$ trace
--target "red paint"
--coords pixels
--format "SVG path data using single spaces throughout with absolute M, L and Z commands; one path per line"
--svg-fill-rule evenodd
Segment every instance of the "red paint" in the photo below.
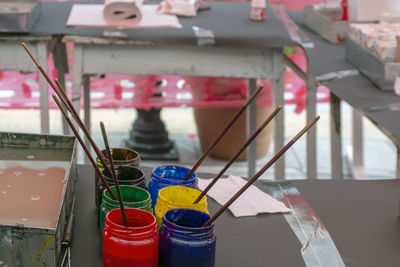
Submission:
M 348 21 L 348 1 L 346 0 L 342 0 L 341 2 L 342 14 L 342 18 L 338 19 L 332 19 L 332 21 Z
M 126 208 L 125 210 L 128 221 L 129 227 L 123 226 L 123 221 L 120 209 L 116 209 L 109 212 L 106 217 L 105 226 L 103 232 L 103 267 L 126 267 L 130 266 L 145 267 L 158 267 L 158 246 L 159 238 L 157 230 L 156 218 L 150 213 L 146 211 L 132 208 Z
M 348 4 L 347 0 L 342 0 L 341 5 L 343 13 L 342 21 L 347 21 L 348 19 Z

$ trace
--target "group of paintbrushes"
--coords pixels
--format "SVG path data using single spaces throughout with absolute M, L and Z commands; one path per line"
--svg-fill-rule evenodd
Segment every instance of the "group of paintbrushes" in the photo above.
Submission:
M 125 212 L 122 198 L 111 152 L 108 141 L 103 121 L 100 123 L 109 163 L 108 165 L 104 156 L 91 137 L 79 116 L 58 80 L 52 81 L 32 54 L 26 44 L 21 43 L 38 68 L 50 85 L 55 93 L 52 96 L 86 154 L 98 175 L 114 200 L 116 200 L 115 196 L 109 186 L 102 174 L 98 166 L 80 136 L 78 131 L 69 117 L 67 112 L 64 107 L 71 113 L 77 124 L 82 130 L 94 149 L 103 166 L 111 176 L 114 181 L 123 219 L 124 225 L 128 227 L 128 221 Z M 262 168 L 233 196 L 202 226 L 210 225 L 213 222 L 248 188 L 269 168 L 306 132 L 318 121 L 319 116 L 317 116 L 312 120 L 291 140 Z M 251 136 L 243 145 L 224 167 L 195 200 L 194 204 L 200 201 L 224 173 L 256 137 L 268 124 L 282 108 L 282 106 L 278 106 L 265 121 Z M 264 87 L 260 86 L 257 91 L 252 94 L 243 106 L 232 119 L 220 134 L 204 153 L 183 180 L 187 180 L 192 175 L 240 116 Z

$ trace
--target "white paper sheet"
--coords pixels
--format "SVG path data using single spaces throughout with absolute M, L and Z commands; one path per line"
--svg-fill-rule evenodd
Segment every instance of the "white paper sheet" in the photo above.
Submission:
M 253 185 L 252 185 L 234 202 L 233 202 L 229 208 L 235 217 L 254 216 L 260 213 L 267 213 L 290 212 L 292 209 L 287 208 L 283 203 L 273 198 Z M 230 175 L 228 178 L 220 178 L 207 194 L 210 197 L 217 201 L 220 205 L 224 205 L 247 181 L 237 176 Z M 211 179 L 202 179 L 198 178 L 198 185 L 201 190 L 205 189 Z
M 180 28 L 182 27 L 178 19 L 175 15 L 160 14 L 156 12 L 157 5 L 144 5 L 141 7 L 142 19 L 136 24 L 128 25 L 112 26 L 107 23 L 103 16 L 103 4 L 94 5 L 82 4 L 74 4 L 72 8 L 67 22 L 67 26 L 85 28 L 116 28 L 120 29 L 127 28 Z

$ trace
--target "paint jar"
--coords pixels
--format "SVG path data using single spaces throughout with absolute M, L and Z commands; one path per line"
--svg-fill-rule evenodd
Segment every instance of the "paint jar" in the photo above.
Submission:
M 197 188 L 198 180 L 197 182 L 197 177 L 195 173 L 190 177 L 186 180 L 183 180 L 190 171 L 190 169 L 181 166 L 173 165 L 165 165 L 154 168 L 151 175 L 151 179 L 148 185 L 149 192 L 151 196 L 152 200 L 153 210 L 156 203 L 159 190 L 166 187 L 173 186 L 177 185 L 186 187 Z
M 128 185 L 140 187 L 147 190 L 145 175 L 143 171 L 138 168 L 130 166 L 115 166 L 116 175 L 120 185 Z M 100 179 L 98 182 L 96 193 L 96 205 L 97 207 L 101 206 L 103 193 L 106 188 Z M 111 176 L 106 169 L 102 169 L 102 173 L 105 179 L 110 186 L 114 185 L 114 181 Z
M 198 210 L 204 212 L 208 214 L 207 204 L 206 197 L 203 197 L 198 203 L 194 204 L 193 203 L 201 193 L 199 190 L 191 188 L 179 186 L 170 186 L 172 187 L 167 187 L 160 190 L 158 195 L 157 202 L 154 209 L 154 213 L 156 217 L 157 221 L 158 227 L 161 227 L 161 223 L 165 212 L 172 209 L 181 208 Z
M 103 233 L 103 267 L 147 266 L 152 267 L 158 267 L 158 262 L 159 236 L 157 230 L 156 220 L 153 214 L 143 210 L 132 208 L 126 208 L 125 210 L 129 227 L 124 226 L 122 215 L 120 209 L 116 209 L 109 212 L 106 217 Z
M 125 208 L 135 208 L 145 210 L 153 214 L 153 210 L 151 206 L 151 201 L 150 194 L 145 190 L 141 188 L 132 186 L 121 185 L 120 188 L 121 194 Z M 119 201 L 112 198 L 107 188 L 103 193 L 102 201 L 99 212 L 100 222 L 100 228 L 101 232 L 103 231 L 105 219 L 108 212 L 112 210 L 120 208 Z M 117 191 L 115 186 L 110 186 L 111 190 L 117 198 Z
M 125 148 L 111 148 L 111 152 L 115 167 L 116 166 L 130 166 L 137 167 L 137 169 L 140 165 L 140 158 L 139 153 L 133 150 Z M 98 175 L 99 174 L 95 173 L 95 181 L 96 207 L 98 208 L 102 201 L 98 202 L 97 188 L 101 180 Z M 100 170 L 101 172 L 103 168 L 104 167 L 99 158 L 97 156 L 96 161 L 96 162 Z M 109 163 L 107 156 L 106 150 L 101 150 L 101 153 L 104 155 L 107 166 Z
M 212 267 L 215 265 L 216 241 L 215 227 L 213 222 L 210 226 L 203 227 L 202 225 L 211 217 L 209 215 L 200 211 L 188 209 L 173 209 L 165 212 L 163 219 L 162 226 L 159 232 L 160 239 L 159 244 L 160 267 L 184 266 L 199 267 L 208 266 Z

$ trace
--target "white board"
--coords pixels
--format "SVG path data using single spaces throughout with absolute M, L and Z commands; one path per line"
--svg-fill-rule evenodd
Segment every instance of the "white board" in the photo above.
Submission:
M 116 28 L 110 26 L 106 21 L 103 16 L 103 4 L 94 5 L 80 4 L 74 4 L 72 8 L 67 22 L 67 26 L 73 27 L 86 28 Z M 143 5 L 141 9 L 142 14 L 142 18 L 140 22 L 131 26 L 121 25 L 120 29 L 125 28 L 180 28 L 182 27 L 177 17 L 174 15 L 161 14 L 156 12 L 157 5 Z
M 400 0 L 348 0 L 349 12 L 349 17 L 351 21 L 378 21 L 381 17 L 384 12 L 400 12 Z

